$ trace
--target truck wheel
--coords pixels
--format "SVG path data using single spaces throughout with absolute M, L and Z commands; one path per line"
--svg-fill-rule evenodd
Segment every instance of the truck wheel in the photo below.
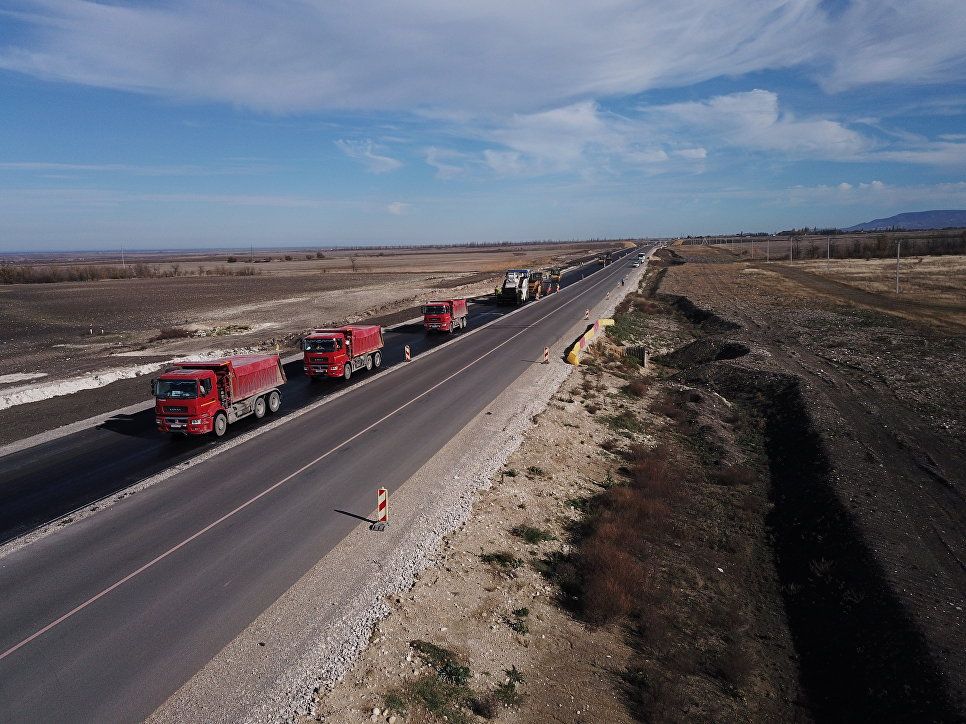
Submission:
M 227 429 L 228 424 L 226 415 L 223 413 L 218 413 L 214 419 L 213 428 L 213 432 L 216 438 L 220 438 L 223 437 Z
M 280 393 L 276 390 L 273 390 L 268 397 L 268 410 L 272 413 L 276 413 L 280 409 L 281 401 Z
M 381 353 L 377 351 L 373 356 L 373 361 L 374 367 L 378 369 L 381 365 Z
M 266 402 L 264 397 L 258 397 L 254 404 L 254 415 L 256 419 L 260 419 L 265 416 L 267 407 Z
M 367 355 L 366 360 L 366 367 L 367 371 L 371 371 L 373 368 L 373 359 L 371 355 Z
M 461 329 L 464 330 L 466 329 L 468 322 L 468 318 L 464 317 L 461 322 Z
M 344 366 L 343 373 L 344 380 L 346 381 L 350 380 L 352 372 L 350 363 L 346 363 Z

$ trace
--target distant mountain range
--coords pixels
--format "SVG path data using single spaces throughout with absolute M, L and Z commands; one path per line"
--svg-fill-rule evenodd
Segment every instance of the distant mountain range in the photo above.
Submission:
M 886 218 L 873 220 L 843 229 L 843 231 L 871 231 L 895 229 L 916 230 L 966 227 L 966 210 L 931 210 L 933 211 L 911 212 L 902 213 Z

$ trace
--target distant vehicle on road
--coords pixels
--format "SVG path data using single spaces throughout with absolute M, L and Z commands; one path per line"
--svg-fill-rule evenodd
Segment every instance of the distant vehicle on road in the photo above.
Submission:
M 454 332 L 458 329 L 465 329 L 468 321 L 468 312 L 465 298 L 452 300 L 430 301 L 423 307 L 424 318 L 423 323 L 426 333 L 437 332 Z
M 558 267 L 550 268 L 549 275 L 548 293 L 559 291 L 562 273 L 562 269 Z
M 636 260 L 632 263 L 632 267 L 636 268 L 640 267 L 642 263 L 640 259 L 637 260 Z
M 530 298 L 535 299 L 539 299 L 544 293 L 543 287 L 545 279 L 545 275 L 543 271 L 532 271 L 530 275 L 528 293 Z
M 606 266 L 611 264 L 612 262 L 612 255 L 609 251 L 604 254 L 603 261 L 603 265 Z
M 229 424 L 250 415 L 261 418 L 268 412 L 276 412 L 281 406 L 281 395 L 278 389 L 286 380 L 279 355 L 238 355 L 215 360 L 189 361 L 177 363 L 152 382 L 152 392 L 155 397 L 156 422 L 159 430 L 190 435 L 199 435 L 211 432 L 217 437 L 223 436 Z
M 302 340 L 305 373 L 313 380 L 326 377 L 340 377 L 348 381 L 353 373 L 362 369 L 370 370 L 381 367 L 382 356 L 381 351 L 384 345 L 382 329 L 379 325 L 348 325 L 343 327 L 328 329 L 316 329 Z
M 529 280 L 531 272 L 529 269 L 511 269 L 506 272 L 506 276 L 497 298 L 498 305 L 519 305 L 525 303 L 529 298 Z

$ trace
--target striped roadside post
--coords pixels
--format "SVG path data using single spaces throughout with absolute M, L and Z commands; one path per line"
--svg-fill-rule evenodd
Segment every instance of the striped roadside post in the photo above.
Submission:
M 411 360 L 411 350 L 409 345 L 405 345 L 404 349 L 405 357 L 405 361 L 408 361 L 407 362 Z
M 545 347 L 544 350 L 542 363 L 545 364 L 549 364 L 550 360 L 549 349 L 549 347 Z
M 588 309 L 586 310 L 585 311 L 584 320 L 589 320 L 589 309 Z
M 388 524 L 388 491 L 385 487 L 380 487 L 377 492 L 377 517 L 376 521 L 370 525 L 370 529 L 378 531 L 384 531 Z

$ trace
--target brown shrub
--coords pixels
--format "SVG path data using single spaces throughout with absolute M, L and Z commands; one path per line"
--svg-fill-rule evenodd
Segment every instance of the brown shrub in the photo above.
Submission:
M 757 478 L 755 472 L 746 466 L 740 465 L 731 465 L 723 468 L 714 474 L 714 478 L 717 483 L 725 486 L 748 485 L 753 484 Z
M 655 400 L 650 406 L 650 410 L 654 413 L 664 415 L 676 423 L 680 423 L 687 419 L 687 412 L 681 404 L 669 395 L 663 395 Z
M 715 663 L 714 670 L 715 675 L 736 689 L 742 686 L 754 668 L 754 662 L 745 648 L 735 641 L 731 639 Z
M 642 380 L 632 380 L 625 388 L 626 392 L 631 396 L 640 398 L 646 393 L 648 388 L 646 383 Z
M 189 338 L 193 334 L 188 330 L 181 328 L 164 328 L 159 331 L 159 334 L 149 340 L 153 342 L 172 339 Z
M 594 624 L 601 625 L 630 614 L 635 610 L 639 593 L 645 582 L 644 569 L 638 560 L 628 553 L 621 539 L 622 526 L 612 523 L 601 527 L 586 541 L 581 550 L 581 566 L 583 577 L 583 606 L 585 617 Z

